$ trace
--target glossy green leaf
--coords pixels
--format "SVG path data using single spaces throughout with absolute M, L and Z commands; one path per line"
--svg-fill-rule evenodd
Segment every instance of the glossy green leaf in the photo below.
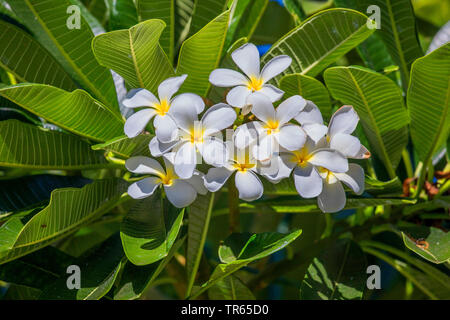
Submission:
M 387 49 L 395 63 L 399 66 L 402 77 L 404 92 L 408 88 L 409 78 L 411 65 L 415 60 L 423 55 L 418 39 L 414 14 L 410 0 L 363 0 L 359 2 L 360 7 L 367 8 L 371 5 L 379 6 L 381 15 L 380 28 L 377 32 L 386 45 Z
M 149 147 L 150 140 L 154 137 L 151 135 L 140 135 L 133 138 L 129 138 L 126 136 L 121 136 L 110 140 L 102 144 L 98 144 L 91 147 L 94 150 L 104 150 L 115 154 L 122 157 L 127 158 L 134 156 L 146 156 L 151 157 Z
M 307 100 L 310 100 L 317 105 L 326 119 L 329 119 L 331 115 L 331 104 L 330 97 L 328 91 L 324 85 L 319 81 L 311 77 L 305 75 L 299 74 L 291 74 L 283 77 L 280 81 L 280 88 L 285 92 L 284 99 L 294 95 L 300 95 Z
M 420 256 L 427 260 L 437 264 L 449 261 L 450 257 L 450 233 L 434 227 L 416 226 L 411 227 L 405 227 L 399 228 L 403 231 L 402 235 L 405 246 Z
M 377 155 L 382 161 L 391 179 L 396 177 L 395 170 L 400 160 L 402 151 L 408 142 L 408 137 L 407 126 L 409 122 L 408 114 L 403 102 L 402 92 L 394 82 L 385 76 L 376 73 L 368 69 L 356 67 L 334 67 L 326 70 L 324 74 L 325 81 L 333 97 L 348 105 L 353 105 L 358 114 L 366 136 L 369 141 L 371 151 Z
M 208 297 L 212 300 L 255 300 L 255 298 L 251 291 L 244 285 L 240 279 L 232 275 L 227 277 L 220 280 L 213 286 L 208 290 Z
M 233 249 L 235 259 L 230 259 L 228 263 L 223 263 L 218 265 L 213 272 L 208 282 L 204 283 L 189 299 L 193 299 L 197 297 L 206 290 L 210 288 L 226 277 L 252 262 L 265 257 L 283 249 L 298 237 L 302 233 L 301 229 L 287 234 L 273 233 L 247 234 L 242 237 L 238 237 L 239 239 L 238 243 L 244 244 L 242 247 L 234 246 Z M 224 250 L 224 248 L 220 248 L 219 250 Z M 236 236 L 231 237 L 236 238 Z
M 106 141 L 123 134 L 123 119 L 118 115 L 112 112 L 100 102 L 95 100 L 86 92 L 78 89 L 70 93 L 61 89 L 47 85 L 37 84 L 20 84 L 13 86 L 0 86 L 0 95 L 19 105 L 25 109 L 53 123 L 60 127 L 78 135 L 83 136 L 96 141 Z
M 153 19 L 141 23 L 127 30 L 118 30 L 102 34 L 94 38 L 92 45 L 96 57 L 101 64 L 115 71 L 125 79 L 132 88 L 145 88 L 155 93 L 161 81 L 173 75 L 173 69 L 170 62 L 158 42 L 160 36 L 166 24 L 161 20 Z
M 98 64 L 95 59 L 91 47 L 91 42 L 94 36 L 88 23 L 83 16 L 81 16 L 79 29 L 75 28 L 69 29 L 67 23 L 70 16 L 67 12 L 68 8 L 74 4 L 69 0 L 13 0 L 9 2 L 13 11 L 34 34 L 37 38 L 53 55 L 69 74 L 88 91 L 95 97 L 101 101 L 114 113 L 120 114 L 114 85 L 110 71 Z M 73 18 L 69 21 L 73 22 Z
M 69 289 L 67 285 L 67 274 L 54 282 L 44 287 L 43 292 L 39 298 L 43 300 L 97 300 L 103 297 L 112 287 L 118 275 L 122 265 L 123 252 L 119 235 L 114 235 L 90 253 L 74 262 L 73 264 L 79 266 L 81 275 L 80 283 L 81 289 Z
M 106 167 L 109 166 L 101 152 L 91 150 L 90 145 L 76 137 L 72 135 L 56 131 L 44 129 L 15 120 L 0 121 L 0 166 L 25 168 L 34 169 L 58 169 L 69 170 L 92 169 Z
M 446 44 L 424 57 L 419 59 L 413 64 L 411 74 L 411 80 L 407 97 L 407 103 L 411 119 L 411 133 L 412 141 L 420 160 L 427 165 L 433 155 L 447 140 L 450 130 L 450 44 Z
M 366 286 L 366 282 L 367 278 L 366 269 L 367 262 L 364 254 L 360 247 L 353 241 L 347 239 L 337 241 L 332 247 L 328 248 L 316 258 L 314 258 L 306 273 L 306 276 L 301 285 L 300 290 L 300 299 L 305 300 L 362 300 L 363 292 Z
M 283 74 L 299 73 L 313 77 L 320 73 L 323 69 L 338 59 L 370 36 L 374 30 L 367 27 L 367 17 L 357 11 L 346 9 L 330 9 L 319 13 L 309 18 L 278 41 L 271 48 L 263 57 L 263 63 L 267 62 L 274 57 L 283 54 L 289 55 L 293 60 L 292 64 Z
M 173 61 L 174 54 L 175 36 L 175 0 L 137 0 L 136 3 L 139 20 L 140 22 L 151 19 L 160 19 L 165 22 L 166 28 L 162 32 L 160 38 L 160 43 L 162 48 L 169 58 L 170 61 Z
M 185 241 L 186 237 L 184 237 L 176 241 L 165 258 L 157 262 L 144 266 L 137 266 L 127 262 L 123 270 L 121 278 L 114 293 L 114 300 L 127 300 L 139 298 L 156 279 L 158 276 L 164 269 L 167 264 Z
M 109 25 L 111 30 L 127 29 L 138 23 L 137 10 L 133 0 L 107 0 L 106 3 L 108 7 L 109 13 Z
M 189 33 L 191 35 L 196 33 L 209 23 L 224 11 L 226 10 L 228 0 L 194 0 L 194 5 L 192 13 L 192 18 Z
M 15 237 L 16 239 L 11 249 L 5 252 L 0 253 L 0 264 L 13 260 L 46 246 L 69 235 L 85 225 L 99 217 L 117 205 L 126 189 L 126 185 L 121 180 L 113 179 L 99 180 L 87 185 L 80 189 L 72 188 L 58 189 L 52 192 L 49 205 L 30 219 L 23 228 L 19 229 Z
M 130 210 L 121 225 L 121 236 L 125 253 L 128 259 L 134 264 L 140 266 L 152 264 L 166 257 L 176 238 L 180 229 L 183 220 L 184 210 L 180 210 L 170 205 L 167 201 L 163 204 L 161 197 L 161 193 L 158 189 L 151 197 L 139 201 Z
M 206 96 L 210 88 L 209 77 L 210 73 L 219 66 L 221 57 L 225 41 L 229 17 L 229 11 L 226 11 L 210 22 L 203 28 L 184 42 L 181 48 L 178 62 L 177 71 L 177 75 L 187 74 L 188 76 L 181 89 L 184 92 L 192 92 L 202 96 Z
M 0 36 L 0 66 L 12 73 L 17 80 L 21 82 L 29 82 L 47 84 L 71 91 L 77 88 L 74 82 L 48 51 L 44 48 L 30 35 L 21 29 L 4 21 L 0 21 L 0 28 L 3 32 Z

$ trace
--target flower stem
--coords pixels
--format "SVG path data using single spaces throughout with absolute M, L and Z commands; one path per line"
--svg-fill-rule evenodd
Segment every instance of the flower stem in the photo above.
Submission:
M 228 183 L 228 193 L 229 215 L 229 219 L 230 231 L 231 233 L 239 231 L 239 214 L 240 216 L 239 206 L 238 191 L 233 180 L 231 178 Z

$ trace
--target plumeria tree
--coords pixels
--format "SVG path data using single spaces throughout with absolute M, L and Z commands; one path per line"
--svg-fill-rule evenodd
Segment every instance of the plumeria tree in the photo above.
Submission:
M 450 260 L 449 211 L 450 53 L 448 20 L 437 18 L 443 4 L 436 2 L 424 9 L 422 1 L 405 0 L 348 1 L 190 0 L 45 0 L 0 0 L 0 297 L 7 299 L 284 299 L 372 299 L 383 298 L 450 299 Z M 281 289 L 279 295 L 272 294 L 274 286 Z M 369 17 L 372 4 L 379 8 Z

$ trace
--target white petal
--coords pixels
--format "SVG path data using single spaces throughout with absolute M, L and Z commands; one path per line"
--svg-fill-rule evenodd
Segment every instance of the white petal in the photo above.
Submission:
M 250 94 L 251 94 L 251 90 L 249 89 L 245 86 L 237 86 L 230 90 L 227 95 L 226 99 L 227 103 L 234 107 L 238 107 L 240 108 L 244 107 L 247 103 L 247 99 Z
M 194 143 L 186 142 L 180 146 L 176 153 L 175 158 L 174 166 L 175 172 L 180 178 L 185 179 L 189 179 L 193 175 L 197 162 L 197 153 Z
M 202 156 L 204 161 L 208 164 L 215 166 L 223 166 L 228 159 L 228 151 L 224 142 L 214 138 L 208 138 L 199 146 L 199 150 Z
M 328 129 L 325 125 L 317 123 L 308 123 L 302 125 L 302 128 L 309 137 L 316 143 L 323 138 L 326 134 Z
M 371 154 L 365 146 L 361 145 L 360 150 L 354 155 L 350 157 L 351 156 L 347 156 L 350 158 L 357 159 L 367 159 L 371 157 Z
M 233 136 L 236 147 L 240 149 L 246 148 L 249 145 L 254 142 L 263 131 L 261 123 L 257 121 L 253 121 L 244 124 L 238 127 L 235 131 Z
M 167 143 L 160 142 L 157 138 L 158 137 L 153 137 L 149 144 L 149 146 L 150 152 L 153 157 L 159 157 L 175 148 L 175 147 L 181 142 L 177 140 Z
M 125 165 L 128 171 L 139 174 L 151 174 L 159 176 L 165 172 L 159 162 L 154 159 L 148 157 L 142 156 L 135 156 L 137 157 L 132 157 L 126 160 Z
M 333 172 L 346 172 L 348 169 L 348 161 L 339 151 L 330 149 L 319 149 L 314 151 L 311 156 L 308 160 L 308 162 L 316 166 L 320 166 L 325 168 Z
M 229 87 L 241 85 L 246 85 L 248 81 L 246 77 L 239 72 L 229 69 L 223 69 L 219 68 L 212 71 L 209 77 L 209 81 L 214 85 L 220 87 Z
M 319 108 L 311 101 L 307 100 L 306 106 L 304 108 L 295 118 L 300 124 L 312 123 L 323 124 L 323 118 Z
M 145 107 L 149 107 L 156 103 L 159 103 L 159 101 L 152 93 L 145 89 L 132 89 L 127 93 L 126 97 L 122 102 L 125 107 L 130 108 Z
M 276 109 L 276 117 L 280 124 L 281 125 L 288 122 L 295 117 L 302 111 L 306 104 L 306 100 L 299 95 L 295 95 L 283 101 Z
M 178 136 L 178 130 L 176 122 L 175 122 L 169 114 L 167 114 L 163 116 L 157 115 L 154 120 L 155 133 L 157 138 L 162 142 L 164 143 L 168 143 L 174 141 Z
M 282 126 L 279 132 L 276 136 L 279 144 L 284 148 L 290 151 L 298 150 L 302 148 L 306 141 L 307 136 L 300 126 L 291 124 L 287 124 Z
M 184 181 L 188 182 L 188 183 L 193 186 L 197 193 L 204 195 L 207 194 L 208 191 L 205 186 L 204 181 L 204 174 L 198 171 L 194 171 L 194 173 L 191 178 L 190 178 Z
M 296 167 L 294 171 L 294 181 L 297 192 L 304 198 L 312 198 L 318 196 L 322 191 L 323 184 L 323 180 L 314 166 L 310 164 L 306 165 L 308 166 L 302 167 Z
M 356 129 L 359 119 L 358 115 L 352 106 L 343 106 L 334 113 L 330 121 L 329 126 L 328 133 L 331 137 L 338 133 L 343 133 L 350 134 Z
M 234 51 L 231 55 L 232 59 L 241 70 L 249 77 L 253 76 L 258 78 L 259 74 L 260 68 L 260 59 L 259 52 L 256 46 L 251 43 L 247 43 Z
M 183 129 L 184 131 L 189 132 L 194 126 L 198 119 L 197 109 L 195 105 L 191 104 L 185 105 L 181 103 L 176 104 L 171 106 L 170 110 L 170 114 L 177 124 L 179 128 Z
M 318 197 L 318 205 L 321 210 L 326 213 L 332 213 L 337 212 L 341 210 L 345 207 L 346 201 L 346 197 L 344 189 L 341 183 L 336 180 L 336 182 L 331 184 L 325 183 L 323 184 L 323 188 L 322 193 Z
M 330 141 L 330 148 L 337 150 L 347 157 L 352 157 L 356 156 L 359 152 L 361 148 L 361 144 L 358 138 L 344 133 L 337 133 L 333 135 Z
M 270 121 L 276 121 L 276 113 L 272 103 L 266 96 L 258 92 L 254 92 L 256 93 L 251 94 L 248 99 L 248 103 L 252 105 L 252 113 L 259 119 L 266 123 Z
M 184 75 L 173 77 L 167 79 L 162 82 L 161 83 L 158 88 L 158 93 L 160 100 L 167 99 L 169 102 L 172 97 L 179 89 L 187 77 L 186 73 Z
M 162 182 L 161 181 L 160 179 L 156 177 L 149 177 L 138 181 L 130 185 L 128 189 L 128 193 L 132 198 L 137 199 L 142 199 L 147 197 L 153 194 L 158 185 Z
M 281 99 L 284 93 L 282 90 L 270 84 L 264 84 L 262 88 L 258 91 L 255 92 L 257 92 L 264 95 L 269 98 L 271 102 L 275 102 Z
M 188 182 L 177 179 L 176 178 L 170 186 L 164 185 L 165 192 L 168 199 L 175 207 L 180 208 L 186 207 L 193 203 L 197 197 L 197 193 L 193 186 L 188 183 Z
M 289 177 L 291 173 L 294 166 L 289 163 L 285 163 L 281 156 L 274 156 L 269 163 L 268 169 L 266 166 L 259 166 L 257 172 L 262 175 L 266 177 L 267 179 L 273 183 L 278 183 L 283 179 Z
M 267 82 L 281 73 L 289 67 L 292 62 L 292 60 L 289 56 L 285 55 L 281 55 L 273 58 L 268 62 L 266 64 L 262 70 L 261 73 L 261 77 L 263 78 L 264 82 Z
M 236 119 L 236 113 L 233 108 L 228 105 L 223 103 L 219 103 L 209 108 L 205 113 L 202 118 L 202 126 L 205 131 L 204 135 L 211 135 L 233 125 L 233 124 Z
M 136 137 L 138 135 L 143 132 L 146 126 L 152 117 L 155 116 L 156 112 L 154 109 L 148 108 L 147 109 L 141 110 L 135 113 L 128 118 L 125 123 L 124 127 L 124 131 L 126 135 L 130 138 Z
M 358 195 L 361 195 L 364 191 L 365 184 L 365 180 L 364 171 L 362 167 L 356 164 L 352 163 L 349 164 L 349 169 L 347 172 L 343 173 L 335 173 L 335 175 L 338 179 L 344 183 L 350 188 Z
M 203 112 L 205 105 L 203 100 L 199 95 L 191 93 L 185 93 L 175 96 L 170 103 L 171 107 L 170 105 L 169 113 L 171 112 L 172 108 L 176 110 L 176 109 L 185 108 L 195 108 L 198 114 L 202 112 Z
M 230 176 L 233 172 L 232 170 L 228 170 L 228 169 L 224 167 L 219 167 L 221 168 L 211 168 L 209 169 L 207 174 L 203 177 L 205 186 L 209 191 L 214 192 L 218 191 L 226 182 Z
M 258 177 L 251 171 L 247 170 L 248 171 L 237 171 L 235 176 L 235 180 L 236 186 L 239 192 L 239 198 L 248 201 L 252 201 L 257 199 L 261 197 L 263 193 L 263 187 L 262 183 Z
M 261 137 L 261 138 L 257 144 L 253 147 L 253 151 L 252 153 L 254 158 L 261 161 L 266 161 L 270 159 L 273 155 L 273 153 L 278 151 L 278 144 L 275 139 L 273 135 L 268 135 Z

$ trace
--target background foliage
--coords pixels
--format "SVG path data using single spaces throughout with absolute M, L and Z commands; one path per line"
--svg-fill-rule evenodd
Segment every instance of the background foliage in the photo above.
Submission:
M 334 0 L 323 1 L 301 0 L 0 0 L 0 298 L 5 299 L 346 299 L 450 299 L 450 167 L 449 163 L 450 99 L 450 2 L 435 0 Z M 264 197 L 252 203 L 230 201 L 233 190 L 200 196 L 190 208 L 177 209 L 159 194 L 144 200 L 132 200 L 126 193 L 128 183 L 134 179 L 124 168 L 125 159 L 135 155 L 147 155 L 152 132 L 130 139 L 123 135 L 123 124 L 129 112 L 120 105 L 128 89 L 143 87 L 154 92 L 164 78 L 185 73 L 189 75 L 180 91 L 198 93 L 210 104 L 223 100 L 225 89 L 211 87 L 207 76 L 217 67 L 235 68 L 229 54 L 248 40 L 258 45 L 264 63 L 277 54 L 289 54 L 294 60 L 288 71 L 273 80 L 285 93 L 285 98 L 298 94 L 317 103 L 328 123 L 331 114 L 344 103 L 354 106 L 361 120 L 357 130 L 358 137 L 372 152 L 372 159 L 360 163 L 366 171 L 366 192 L 359 197 L 349 194 L 345 210 L 334 214 L 320 213 L 315 201 L 299 198 L 292 183 L 266 184 Z M 80 290 L 67 290 L 67 266 L 75 264 L 83 270 Z M 382 272 L 381 290 L 368 290 L 366 267 L 379 264 Z M 81 29 L 66 29 L 67 7 L 77 5 L 81 10 Z M 369 5 L 380 7 L 380 29 L 370 29 L 367 23 Z

